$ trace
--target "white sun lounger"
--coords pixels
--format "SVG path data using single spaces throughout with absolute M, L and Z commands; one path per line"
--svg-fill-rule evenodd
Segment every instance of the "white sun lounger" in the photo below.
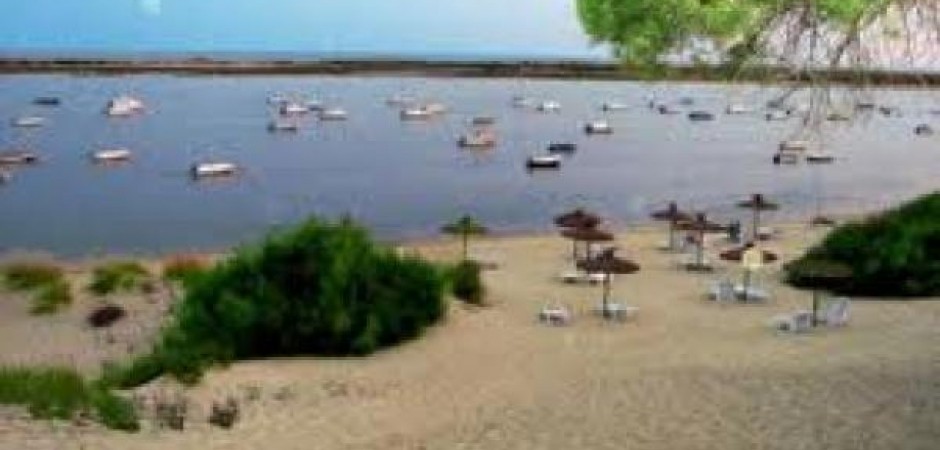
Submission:
M 839 297 L 827 300 L 825 307 L 817 312 L 817 323 L 825 325 L 829 327 L 841 327 L 847 325 L 849 318 L 849 311 L 850 299 L 843 297 Z
M 563 283 L 576 284 L 586 283 L 591 284 L 598 284 L 604 282 L 606 276 L 602 273 L 588 273 L 577 271 L 571 271 L 567 272 L 564 272 L 558 276 Z
M 556 326 L 562 326 L 570 324 L 572 319 L 572 315 L 569 309 L 563 306 L 546 306 L 539 312 L 538 317 L 539 321 L 546 324 Z
M 708 295 L 708 299 L 720 302 L 733 302 L 731 301 L 761 303 L 769 301 L 771 297 L 768 292 L 758 287 L 751 285 L 746 290 L 742 284 L 734 284 L 731 280 L 724 279 L 714 284 L 710 289 Z
M 811 311 L 803 310 L 792 313 L 779 315 L 772 318 L 771 323 L 772 327 L 778 331 L 790 333 L 804 333 L 812 330 L 812 319 L 813 315 Z
M 639 313 L 639 307 L 631 306 L 616 302 L 607 302 L 606 309 L 603 303 L 598 304 L 595 313 L 603 317 L 624 321 L 635 319 Z

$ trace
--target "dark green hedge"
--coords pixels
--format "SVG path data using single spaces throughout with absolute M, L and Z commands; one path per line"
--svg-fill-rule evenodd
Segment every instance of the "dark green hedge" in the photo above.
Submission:
M 165 332 L 154 353 L 138 360 L 131 366 L 107 375 L 113 383 L 125 386 L 138 384 L 166 372 L 186 380 L 195 380 L 207 366 L 216 363 L 249 358 L 295 355 L 363 355 L 417 336 L 444 315 L 441 278 L 434 266 L 418 259 L 400 256 L 374 245 L 364 230 L 346 221 L 334 224 L 312 219 L 294 230 L 270 235 L 260 246 L 244 249 L 191 283 L 185 299 L 175 312 L 175 321 Z
M 917 199 L 898 208 L 861 222 L 844 225 L 830 233 L 822 243 L 808 252 L 804 257 L 786 266 L 788 281 L 795 286 L 824 288 L 846 295 L 912 297 L 940 296 L 940 192 L 936 192 Z M 844 264 L 851 269 L 851 276 L 848 280 L 829 281 L 806 275 L 802 269 L 820 261 Z

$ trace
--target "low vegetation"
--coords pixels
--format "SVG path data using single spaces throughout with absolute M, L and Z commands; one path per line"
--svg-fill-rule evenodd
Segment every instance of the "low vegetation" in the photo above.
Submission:
M 830 233 L 823 242 L 811 250 L 803 257 L 787 266 L 787 278 L 790 283 L 799 287 L 827 289 L 841 294 L 867 296 L 913 297 L 940 296 L 940 192 L 936 192 L 915 200 L 898 208 L 861 222 L 844 225 Z M 845 278 L 822 277 L 810 268 L 826 265 L 838 264 L 848 267 L 850 274 Z
M 154 350 L 125 367 L 109 370 L 104 377 L 107 383 L 126 387 L 139 385 L 166 372 L 185 382 L 195 382 L 210 365 L 241 359 L 289 355 L 364 355 L 419 335 L 423 329 L 437 321 L 444 313 L 441 278 L 434 266 L 416 258 L 399 256 L 374 244 L 365 231 L 348 221 L 329 223 L 313 219 L 293 230 L 272 234 L 259 246 L 244 248 L 188 285 L 185 298 L 174 312 L 173 322 L 164 332 Z
M 33 418 L 41 419 L 57 419 L 68 420 L 82 416 L 91 417 L 109 428 L 136 432 L 139 428 L 138 418 L 131 402 L 100 387 L 86 382 L 79 374 L 71 370 L 54 368 L 36 369 L 0 368 L 0 404 L 25 406 Z
M 204 273 L 208 270 L 209 266 L 206 260 L 197 256 L 189 255 L 177 255 L 166 260 L 163 265 L 163 278 L 169 281 L 182 282 L 184 283 Z
M 72 303 L 72 293 L 63 271 L 60 267 L 50 263 L 40 262 L 21 262 L 7 265 L 3 268 L 3 274 L 4 284 L 8 289 L 21 292 L 28 292 L 32 294 L 32 304 L 29 311 L 36 315 L 52 314 Z
M 138 262 L 130 261 L 116 261 L 103 264 L 95 268 L 92 275 L 92 280 L 88 287 L 89 291 L 100 296 L 108 295 L 117 292 L 139 292 L 146 291 L 151 286 L 150 275 L 146 268 Z
M 475 261 L 465 260 L 459 263 L 449 271 L 449 281 L 452 294 L 458 299 L 470 304 L 478 305 L 482 305 L 484 300 L 485 292 L 483 283 L 481 279 L 481 265 Z

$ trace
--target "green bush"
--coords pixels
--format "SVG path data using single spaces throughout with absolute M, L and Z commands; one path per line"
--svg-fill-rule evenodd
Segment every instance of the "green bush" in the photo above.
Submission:
M 456 265 L 450 272 L 450 285 L 452 294 L 457 298 L 471 304 L 482 305 L 485 293 L 484 286 L 481 279 L 481 266 L 477 262 L 466 260 Z
M 116 385 L 129 386 L 147 381 L 165 372 L 192 383 L 210 365 L 239 359 L 291 355 L 363 355 L 414 337 L 443 315 L 442 284 L 434 266 L 414 258 L 404 258 L 374 245 L 365 231 L 346 221 L 334 225 L 313 219 L 294 230 L 270 235 L 261 245 L 244 249 L 189 284 L 185 298 L 174 312 L 174 318 L 152 353 L 109 376 L 109 381 Z
M 37 289 L 63 281 L 64 275 L 62 269 L 55 265 L 47 263 L 35 262 L 22 262 L 6 265 L 3 269 L 3 275 L 6 287 L 9 289 L 19 291 L 28 291 Z
M 63 306 L 71 304 L 72 300 L 72 294 L 69 285 L 63 280 L 59 280 L 43 287 L 37 292 L 33 298 L 30 313 L 36 315 L 41 315 L 52 314 L 56 312 Z
M 19 368 L 0 368 L 0 404 L 25 406 L 33 417 L 39 419 L 71 419 L 81 412 L 92 412 L 94 417 L 107 427 L 129 431 L 139 430 L 138 418 L 132 404 L 128 401 L 96 386 L 89 385 L 79 374 L 72 370 L 59 368 L 29 369 Z
M 116 261 L 101 265 L 95 268 L 92 275 L 92 280 L 88 288 L 93 293 L 100 296 L 107 295 L 119 291 L 128 292 L 135 291 L 139 291 L 145 288 L 149 280 L 149 274 L 146 268 L 139 263 L 132 261 Z
M 788 264 L 786 268 L 788 282 L 798 287 L 821 288 L 848 295 L 915 297 L 940 295 L 940 191 L 917 199 L 896 209 L 861 222 L 848 224 L 831 232 L 822 243 L 812 249 L 800 259 Z M 828 280 L 813 276 L 806 268 L 821 263 L 837 263 L 847 266 L 851 271 L 851 276 L 846 280 Z

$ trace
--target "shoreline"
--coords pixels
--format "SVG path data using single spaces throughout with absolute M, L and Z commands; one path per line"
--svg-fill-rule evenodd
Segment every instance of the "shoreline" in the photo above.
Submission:
M 401 59 L 330 59 L 298 60 L 294 59 L 240 60 L 199 57 L 151 59 L 71 57 L 54 58 L 0 57 L 0 74 L 22 74 L 55 73 L 109 75 L 156 74 L 229 76 L 264 75 L 303 75 L 437 77 L 452 78 L 514 78 L 628 81 L 649 81 L 650 77 L 639 70 L 625 66 L 617 62 L 564 60 L 480 60 L 476 61 Z M 796 75 L 784 70 L 765 67 L 752 69 L 730 77 L 723 67 L 686 67 L 674 67 L 657 74 L 656 81 L 736 82 L 773 83 L 805 83 L 817 78 L 827 79 L 835 84 L 886 86 L 940 87 L 940 72 L 908 72 L 877 70 L 859 71 L 855 70 L 817 71 Z

